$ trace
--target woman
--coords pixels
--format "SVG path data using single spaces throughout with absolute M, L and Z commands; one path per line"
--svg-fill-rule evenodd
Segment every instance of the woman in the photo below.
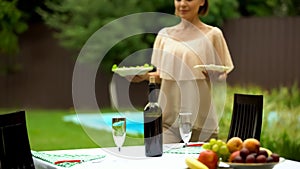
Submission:
M 157 36 L 154 45 L 151 63 L 157 68 L 157 72 L 153 72 L 140 76 L 136 76 L 131 80 L 134 82 L 139 82 L 143 80 L 148 79 L 149 75 L 156 75 L 161 81 L 161 86 L 159 98 L 159 102 L 163 110 L 163 134 L 164 143 L 175 143 L 181 141 L 177 120 L 179 112 L 191 112 L 194 120 L 191 141 L 207 141 L 212 137 L 216 138 L 218 135 L 218 119 L 215 111 L 215 107 L 212 103 L 211 88 L 212 82 L 217 81 L 225 81 L 228 73 L 233 69 L 233 65 L 227 45 L 220 29 L 206 24 L 201 21 L 199 17 L 205 15 L 208 10 L 208 0 L 174 0 L 175 8 L 175 14 L 181 18 L 181 23 L 172 27 L 167 27 L 161 30 Z M 219 72 L 208 71 L 194 68 L 195 65 L 209 65 L 212 64 L 225 66 L 229 68 L 225 71 Z

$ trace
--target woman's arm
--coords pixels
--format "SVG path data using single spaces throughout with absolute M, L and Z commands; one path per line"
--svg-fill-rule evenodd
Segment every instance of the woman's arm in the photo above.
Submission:
M 202 71 L 202 72 L 205 76 L 207 79 L 216 79 L 221 81 L 226 80 L 227 76 L 227 72 L 226 71 L 222 72 L 214 71 Z

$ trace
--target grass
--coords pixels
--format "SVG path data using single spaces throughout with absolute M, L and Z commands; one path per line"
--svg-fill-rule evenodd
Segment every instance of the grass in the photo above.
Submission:
M 233 102 L 233 93 L 258 94 L 264 94 L 264 112 L 261 139 L 262 146 L 266 147 L 286 158 L 298 161 L 300 161 L 300 156 L 298 156 L 300 148 L 300 91 L 296 84 L 294 86 L 290 88 L 282 87 L 277 89 L 273 89 L 269 91 L 253 86 L 244 87 L 238 86 L 229 86 L 227 89 L 226 101 L 223 115 L 220 121 L 220 131 L 219 136 L 222 140 L 226 140 L 231 118 L 231 114 Z M 66 149 L 89 148 L 114 146 L 112 136 L 110 132 L 84 128 L 71 122 L 63 122 L 63 116 L 75 113 L 71 110 L 38 110 L 26 109 L 27 115 L 26 113 L 28 131 L 31 147 L 34 150 L 49 150 Z M 124 145 L 142 145 L 144 140 L 140 137 L 134 136 L 127 137 Z M 277 112 L 277 119 L 273 120 L 272 122 L 268 121 L 268 117 L 271 112 Z M 12 110 L 1 109 L 0 112 L 11 112 Z M 108 108 L 106 111 L 111 111 Z
M 61 110 L 26 110 L 27 114 L 27 124 L 29 137 L 32 149 L 37 150 L 44 150 L 61 149 L 84 148 L 94 147 L 98 146 L 87 136 L 82 127 L 73 123 L 63 122 L 63 117 L 71 113 Z M 100 130 L 98 134 L 103 134 Z
M 65 110 L 36 110 L 26 109 L 26 114 L 27 126 L 30 144 L 32 149 L 37 151 L 46 150 L 73 149 L 87 148 L 104 147 L 108 147 L 115 146 L 110 132 L 83 127 L 71 122 L 67 122 L 63 121 L 63 117 L 71 114 L 75 114 L 75 111 Z M 125 145 L 139 145 L 143 144 L 143 140 L 139 137 L 128 135 L 124 144 Z M 11 112 L 16 111 L 11 109 L 1 109 L 0 114 L 6 112 Z

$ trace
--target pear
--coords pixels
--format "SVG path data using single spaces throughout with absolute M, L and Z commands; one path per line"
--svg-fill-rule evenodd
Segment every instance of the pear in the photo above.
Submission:
M 234 153 L 233 152 L 241 150 L 243 147 L 243 142 L 241 138 L 237 137 L 232 137 L 232 138 L 228 140 L 226 144 L 227 144 L 227 147 L 230 153 Z

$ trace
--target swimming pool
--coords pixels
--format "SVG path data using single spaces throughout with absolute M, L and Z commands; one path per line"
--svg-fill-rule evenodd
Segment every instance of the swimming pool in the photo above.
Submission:
M 119 117 L 121 116 L 126 117 L 126 132 L 129 134 L 139 135 L 143 135 L 144 133 L 144 125 L 143 112 L 129 112 L 121 113 L 117 112 L 114 112 L 110 113 L 95 113 L 77 114 L 64 116 L 63 120 L 67 122 L 72 122 L 76 124 L 81 125 L 95 129 L 101 130 L 105 130 L 111 132 L 112 118 L 113 117 Z
M 112 112 L 110 113 L 93 113 L 77 114 L 64 116 L 63 120 L 68 122 L 72 122 L 76 124 L 81 125 L 95 129 L 100 130 L 105 130 L 111 132 L 111 130 L 112 120 L 111 122 L 112 117 L 124 116 L 127 119 L 126 124 L 127 122 L 126 129 L 128 134 L 139 135 L 143 135 L 144 133 L 144 127 L 143 112 L 128 112 L 122 113 L 116 112 Z M 276 112 L 270 112 L 268 118 L 267 118 L 269 125 L 271 125 L 278 120 L 278 117 Z

